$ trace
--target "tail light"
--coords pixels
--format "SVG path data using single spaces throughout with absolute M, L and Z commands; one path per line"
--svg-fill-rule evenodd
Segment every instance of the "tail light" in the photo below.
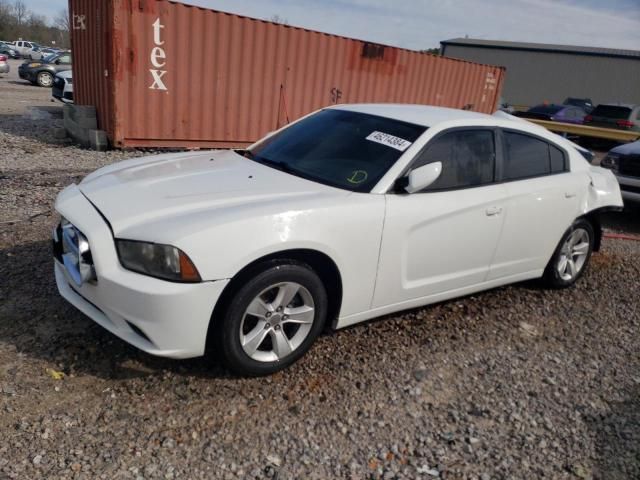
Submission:
M 0 61 L 7 61 L 7 56 L 3 55 L 0 55 Z
M 591 115 L 586 115 L 583 120 L 584 123 L 589 123 L 593 121 L 593 116 Z
M 619 120 L 615 123 L 620 127 L 627 128 L 633 128 L 634 126 L 634 122 L 627 120 Z

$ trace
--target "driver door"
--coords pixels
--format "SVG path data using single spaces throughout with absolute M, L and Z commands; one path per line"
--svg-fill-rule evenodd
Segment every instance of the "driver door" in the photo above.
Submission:
M 448 130 L 431 140 L 415 160 L 412 169 L 434 162 L 442 161 L 442 174 L 435 182 L 424 190 L 415 194 L 392 193 L 386 194 L 386 212 L 373 309 L 450 292 L 483 283 L 486 279 L 501 233 L 507 194 L 504 186 L 496 183 L 496 135 L 493 129 L 474 128 Z

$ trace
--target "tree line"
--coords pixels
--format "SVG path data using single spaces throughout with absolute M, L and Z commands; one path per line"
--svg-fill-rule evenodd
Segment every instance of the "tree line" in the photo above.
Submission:
M 15 41 L 21 39 L 35 42 L 42 45 L 64 48 L 70 48 L 69 31 L 69 18 L 67 9 L 62 10 L 53 20 L 48 20 L 47 17 L 29 9 L 23 0 L 0 0 L 0 40 L 7 41 Z

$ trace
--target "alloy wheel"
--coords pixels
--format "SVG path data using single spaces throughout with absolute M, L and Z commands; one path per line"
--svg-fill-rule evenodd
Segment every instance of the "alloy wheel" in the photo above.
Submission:
M 582 228 L 577 228 L 568 236 L 562 247 L 557 263 L 556 268 L 562 280 L 566 281 L 570 281 L 576 278 L 579 274 L 584 266 L 589 253 L 590 245 L 590 241 L 589 232 Z
M 52 86 L 53 82 L 53 76 L 47 73 L 41 73 L 39 76 L 39 81 L 40 85 L 44 87 L 48 87 Z
M 312 295 L 304 286 L 294 282 L 283 282 L 268 287 L 255 297 L 246 310 L 240 325 L 240 343 L 245 353 L 254 360 L 261 362 L 270 362 L 281 361 L 301 346 L 311 331 L 315 318 L 315 305 Z

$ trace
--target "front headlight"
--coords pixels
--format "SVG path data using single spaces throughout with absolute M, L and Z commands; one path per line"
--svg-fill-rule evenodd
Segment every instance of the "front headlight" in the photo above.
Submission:
M 201 278 L 196 268 L 186 254 L 174 246 L 127 240 L 116 240 L 116 246 L 121 264 L 124 268 L 139 273 L 162 279 L 179 282 L 200 282 Z
M 27 65 L 29 66 L 27 67 L 32 68 L 38 67 L 42 64 L 40 63 L 31 63 Z
M 617 172 L 619 167 L 619 155 L 610 153 L 601 161 L 600 166 L 604 168 L 610 169 L 614 172 Z

